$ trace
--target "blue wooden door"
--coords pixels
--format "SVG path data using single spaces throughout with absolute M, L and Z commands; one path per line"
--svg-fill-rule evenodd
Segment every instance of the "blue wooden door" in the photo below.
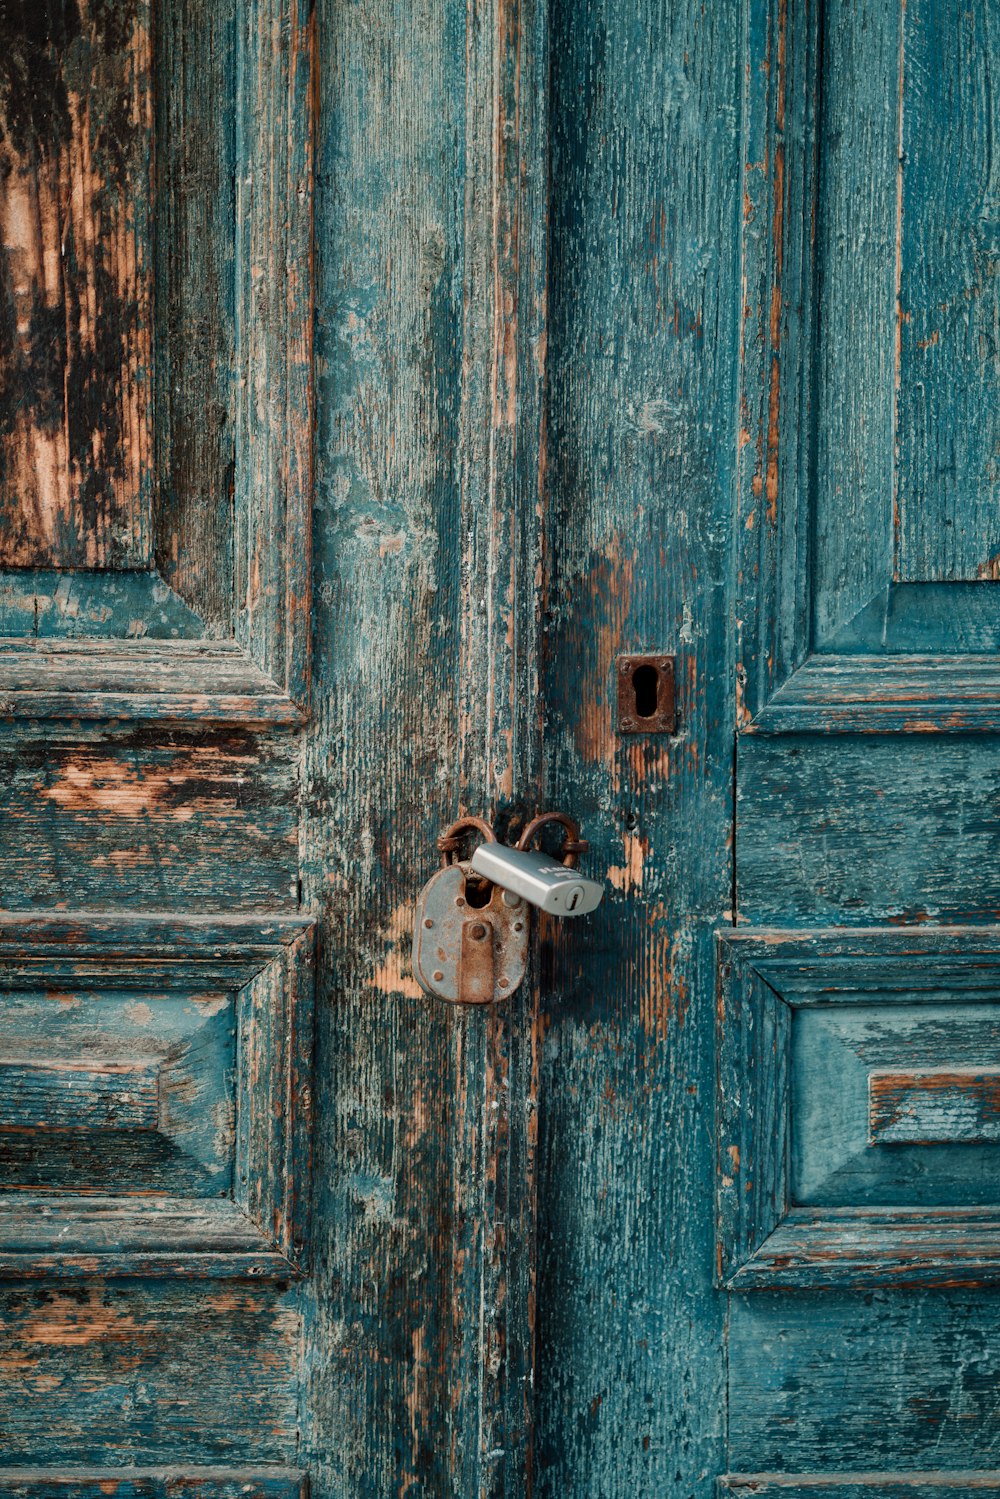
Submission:
M 736 928 L 719 936 L 718 1279 L 727 1292 L 728 1424 L 727 1493 L 996 1494 L 997 1145 L 1000 1038 L 997 981 L 997 471 L 1000 395 L 997 335 L 997 164 L 991 123 L 1000 37 L 992 4 L 751 5 L 747 13 L 737 563 Z
M 368 1499 L 372 1496 L 939 1499 L 1000 1492 L 1000 1196 L 1000 459 L 1000 172 L 994 135 L 1000 30 L 991 0 L 15 0 L 0 7 L 0 1494 L 35 1499 Z M 413 900 L 437 862 L 436 835 L 461 812 L 488 816 L 506 834 L 544 806 L 578 817 L 609 893 L 587 921 L 539 923 L 526 983 L 504 1004 L 463 1013 L 425 997 L 408 965 Z M 676 658 L 676 732 L 622 732 L 615 695 L 623 661 L 647 652 Z

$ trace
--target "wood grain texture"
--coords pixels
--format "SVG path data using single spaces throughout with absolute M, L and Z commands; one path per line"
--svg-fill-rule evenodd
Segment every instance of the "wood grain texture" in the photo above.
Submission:
M 24 991 L 5 986 L 0 1022 L 0 1044 L 5 1055 L 0 1068 L 0 1190 L 167 1195 L 214 1198 L 231 1195 L 233 1185 L 235 1034 L 232 999 L 227 995 L 164 994 L 154 989 L 106 990 L 99 979 L 67 989 L 65 1002 L 53 1003 L 42 985 L 32 991 L 28 975 Z
M 992 578 L 990 559 L 970 560 L 992 531 L 984 510 L 992 504 L 988 424 L 969 415 L 992 409 L 991 318 L 992 150 L 982 108 L 957 85 L 970 46 L 991 57 L 991 27 L 970 17 L 928 16 L 915 6 L 789 4 L 756 0 L 748 5 L 740 412 L 738 682 L 741 727 L 762 732 L 902 733 L 997 731 L 991 662 L 965 653 L 995 653 L 994 606 L 984 595 L 981 614 L 958 579 Z M 936 190 L 938 173 L 949 174 L 948 192 Z
M 155 562 L 162 579 L 192 606 L 211 634 L 231 635 L 234 615 L 234 497 L 237 434 L 236 191 L 238 163 L 236 84 L 240 54 L 236 7 L 232 0 L 172 0 L 158 7 L 154 39 L 155 77 L 170 82 L 155 89 L 157 208 L 153 245 L 155 258 L 155 402 L 158 490 L 155 512 Z
M 245 726 L 298 724 L 302 710 L 233 643 L 216 641 L 165 641 L 9 640 L 0 642 L 0 712 L 7 718 L 77 719 L 114 719 L 220 723 L 235 722 Z
M 997 1307 L 995 1295 L 943 1290 L 920 1296 L 889 1290 L 862 1295 L 832 1291 L 812 1296 L 780 1292 L 732 1298 L 730 1329 L 729 1472 L 828 1475 L 931 1470 L 990 1473 L 990 1454 L 996 1441 Z
M 868 734 L 946 732 L 995 734 L 999 725 L 997 703 L 1000 696 L 1000 665 L 996 656 L 928 655 L 814 655 L 776 692 L 758 718 L 746 726 L 751 733 L 863 733 Z
M 184 1468 L 177 1465 L 155 1469 L 90 1469 L 71 1472 L 48 1469 L 28 1468 L 0 1470 L 0 1493 L 14 1499 L 307 1499 L 308 1483 L 305 1474 L 288 1468 L 233 1467 L 229 1468 Z
M 57 0 L 49 6 L 8 6 L 0 30 L 0 303 L 5 333 L 0 386 L 0 566 L 147 567 L 151 541 L 152 453 L 152 259 L 150 241 L 152 166 L 152 69 L 150 12 L 144 0 L 109 6 L 98 0 Z
M 797 1007 L 792 1022 L 790 1166 L 792 1201 L 805 1206 L 950 1207 L 991 1205 L 1000 1202 L 996 1181 L 997 1154 L 977 1120 L 974 1079 L 990 1069 L 1000 1049 L 1000 1008 L 981 990 L 969 989 L 965 963 L 954 963 L 958 983 L 944 979 L 939 993 L 927 991 L 921 978 L 914 994 L 906 998 L 894 991 L 857 995 L 854 1003 L 837 993 L 829 1005 L 816 996 Z M 935 1138 L 905 1140 L 907 1117 L 914 1125 L 919 1114 Z M 883 1129 L 897 1138 L 880 1140 Z
M 301 1349 L 302 1319 L 292 1297 L 276 1295 L 273 1284 L 204 1283 L 194 1297 L 187 1282 L 105 1281 L 86 1271 L 70 1281 L 0 1287 L 0 1419 L 5 1469 L 26 1465 L 71 1472 L 74 1466 L 123 1469 L 175 1464 L 244 1466 L 294 1463 L 297 1443 L 297 1367 Z
M 791 1474 L 767 1473 L 727 1475 L 719 1480 L 720 1499 L 733 1494 L 741 1499 L 881 1499 L 953 1499 L 957 1495 L 973 1494 L 1000 1495 L 1000 1472 L 951 1472 L 938 1470 L 921 1472 L 826 1474 Z
M 240 1207 L 227 1200 L 199 1200 L 186 1197 L 121 1198 L 72 1194 L 20 1192 L 0 1195 L 0 1275 L 6 1282 L 69 1282 L 129 1280 L 197 1282 L 200 1289 L 190 1299 L 205 1295 L 203 1282 L 275 1282 L 287 1285 L 297 1279 L 296 1269 Z
M 816 388 L 814 498 L 801 497 L 814 526 L 812 591 L 813 643 L 821 647 L 893 577 L 894 456 L 900 77 L 902 4 L 857 0 L 850 4 L 822 5 L 822 73 L 815 72 L 813 86 L 821 91 L 818 149 L 820 159 L 816 201 L 808 207 L 815 214 L 818 297 L 814 366 Z M 795 25 L 801 8 L 791 6 L 788 24 Z
M 150 1273 L 160 1255 L 165 1272 L 198 1276 L 208 1255 L 235 1251 L 229 1274 L 264 1273 L 288 1280 L 304 1254 L 308 1234 L 311 1109 L 313 927 L 303 918 L 116 916 L 76 913 L 59 917 L 3 913 L 0 917 L 0 986 L 4 990 L 3 1040 L 31 1061 L 34 1038 L 51 1033 L 65 1046 L 101 1055 L 134 1045 L 138 1034 L 159 1057 L 155 1093 L 155 1128 L 129 1128 L 120 1121 L 111 1129 L 43 1130 L 22 1085 L 21 1108 L 0 1127 L 0 1202 L 9 1239 L 0 1241 L 4 1273 L 38 1275 L 70 1249 L 74 1268 L 102 1273 L 102 1256 L 110 1252 L 109 1274 Z M 19 1219 L 20 1192 L 50 1192 L 44 1231 L 25 1230 Z M 80 1200 L 91 1192 L 117 1201 L 117 1214 L 89 1218 Z M 161 1218 L 134 1211 L 136 1199 L 171 1199 L 173 1212 Z M 75 1012 L 60 1027 L 52 1013 L 53 993 L 74 1010 L 91 1010 L 89 1026 Z M 214 1198 L 219 1212 L 203 1214 L 198 1199 Z M 118 989 L 131 996 L 124 1005 L 104 997 Z M 218 990 L 237 991 L 234 1013 Z M 31 1220 L 39 1204 L 23 1200 L 23 1213 Z M 188 1226 L 179 1211 L 179 1199 L 189 1200 Z M 82 1233 L 88 1225 L 99 1230 L 90 1240 Z M 182 997 L 164 1000 L 163 988 Z
M 739 952 L 720 934 L 718 947 L 717 990 L 716 1210 L 717 1216 L 716 1274 L 721 1283 L 730 1284 L 770 1239 L 789 1208 L 789 1089 L 791 1065 L 791 1017 L 788 1006 L 759 973 L 741 963 Z
M 0 600 L 0 652 L 16 676 L 19 643 L 41 636 L 96 638 L 82 675 L 76 657 L 43 648 L 30 662 L 53 692 L 33 698 L 0 689 L 0 707 L 9 715 L 188 718 L 201 705 L 216 720 L 295 723 L 307 698 L 311 590 L 314 28 L 311 0 L 264 0 L 251 11 L 182 0 L 151 25 L 144 0 L 119 7 L 59 0 L 36 15 L 15 6 L 0 99 L 9 105 L 7 185 L 9 234 L 31 235 L 2 261 L 14 301 L 50 296 L 38 277 L 54 281 L 44 329 L 32 331 L 31 307 L 8 308 L 13 356 L 8 374 L 12 453 L 47 493 L 40 499 L 14 473 L 7 489 L 34 514 L 27 532 L 8 516 L 0 564 L 34 569 L 34 579 L 6 580 Z M 182 649 L 128 668 L 131 652 L 114 647 L 147 635 L 171 642 L 209 635 L 209 677 L 183 679 L 195 663 Z M 50 173 L 66 204 L 32 209 L 21 187 L 17 151 L 44 176 L 48 151 L 59 156 Z M 65 573 L 73 567 L 117 569 L 107 587 Z M 235 691 L 212 692 L 212 671 L 237 678 Z M 116 287 L 115 267 L 137 287 Z M 21 265 L 30 249 L 42 269 Z M 50 364 L 36 376 L 25 362 Z
M 1000 68 L 1000 30 L 993 7 L 909 0 L 903 9 L 905 38 L 902 57 L 899 330 L 897 577 L 908 579 L 996 579 L 1000 573 L 1000 527 L 997 522 L 998 472 L 993 434 L 1000 405 L 997 272 L 1000 264 L 1000 162 L 988 120 Z
M 1000 1214 L 995 1210 L 811 1209 L 790 1209 L 768 1238 L 735 1271 L 727 1284 L 739 1292 L 769 1290 L 779 1287 L 794 1291 L 867 1290 L 873 1287 L 905 1287 L 915 1290 L 963 1287 L 994 1287 L 1000 1284 Z M 733 1401 L 744 1398 L 738 1387 L 730 1394 Z
M 754 922 L 782 924 L 806 920 L 819 925 L 994 921 L 1000 911 L 1000 755 L 992 738 L 927 740 L 918 735 L 901 742 L 888 737 L 772 740 L 750 735 L 740 739 L 737 822 L 740 918 Z
M 1000 1072 L 994 1069 L 986 1070 L 937 1068 L 917 1071 L 873 1070 L 869 1076 L 869 1129 L 872 1145 L 960 1143 L 969 1144 L 1000 1143 Z
M 544 675 L 546 802 L 573 810 L 591 841 L 588 867 L 609 877 L 607 899 L 588 922 L 549 924 L 542 936 L 537 1412 L 539 1494 L 709 1494 L 724 1467 L 724 1305 L 712 1288 L 711 1201 L 705 1185 L 713 1157 L 713 926 L 729 905 L 732 731 L 731 558 L 738 277 L 740 6 L 574 1 L 553 6 L 552 185 Z M 678 736 L 618 739 L 613 728 L 616 654 L 649 651 L 677 652 Z
M 433 839 L 462 809 L 510 820 L 538 808 L 537 597 L 541 407 L 545 356 L 546 8 L 492 1 L 463 10 L 450 4 L 318 8 L 324 51 L 319 249 L 317 571 L 315 731 L 307 750 L 304 885 L 328 936 L 320 982 L 338 1003 L 320 1010 L 320 1103 L 316 1342 L 334 1352 L 308 1392 L 313 1480 L 318 1493 L 424 1491 L 447 1495 L 521 1493 L 529 1480 L 531 1433 L 536 1043 L 530 983 L 502 1010 L 470 1016 L 425 1000 L 408 968 L 412 899 L 437 862 Z
M 920 1159 L 869 1149 L 867 1061 L 898 1061 L 987 1060 L 996 1048 L 997 928 L 925 928 L 918 929 L 740 930 L 719 936 L 717 1172 L 719 1278 L 734 1289 L 970 1285 L 995 1284 L 1000 1271 L 994 1164 L 991 1152 L 955 1160 L 952 1152 Z
M 0 1130 L 13 1127 L 45 1130 L 82 1128 L 155 1130 L 158 1120 L 157 1095 L 159 1064 L 154 1060 L 88 1062 L 62 1058 L 20 1059 L 1 1057 L 0 1062 Z
M 233 105 L 236 146 L 235 345 L 235 448 L 232 503 L 235 636 L 252 660 L 299 703 L 305 700 L 309 681 L 313 459 L 313 160 L 316 105 L 315 13 L 313 0 L 250 0 L 236 9 L 239 63 Z
M 755 719 L 771 695 L 803 661 L 811 645 L 810 548 L 807 496 L 814 468 L 815 201 L 818 190 L 818 69 L 821 50 L 819 5 L 767 3 L 744 5 L 746 48 L 742 94 L 742 215 L 738 470 L 736 530 L 739 575 L 737 688 L 741 727 Z
M 131 728 L 102 733 L 67 724 L 61 733 L 50 723 L 0 732 L 0 775 L 5 790 L 0 802 L 0 898 L 7 909 L 100 908 L 225 911 L 238 906 L 286 912 L 297 899 L 297 784 L 294 746 L 281 739 L 190 729 L 164 736 L 162 729 Z

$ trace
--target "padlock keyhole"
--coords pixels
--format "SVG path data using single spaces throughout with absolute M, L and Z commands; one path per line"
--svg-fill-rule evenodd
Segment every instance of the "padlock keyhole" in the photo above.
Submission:
M 475 909 L 481 909 L 489 905 L 494 887 L 489 881 L 477 878 L 467 878 L 465 885 L 465 897 L 467 905 Z

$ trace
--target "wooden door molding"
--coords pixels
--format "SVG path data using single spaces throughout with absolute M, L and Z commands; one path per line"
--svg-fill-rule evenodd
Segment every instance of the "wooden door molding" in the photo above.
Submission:
M 12 541 L 0 577 L 0 709 L 5 718 L 168 719 L 283 724 L 300 720 L 309 688 L 312 416 L 314 13 L 309 0 L 259 0 L 206 12 L 190 0 L 166 0 L 152 22 L 146 0 L 131 0 L 113 24 L 85 16 L 82 39 L 44 45 L 26 31 L 27 64 L 42 77 L 52 69 L 70 102 L 63 122 L 56 104 L 16 141 L 0 209 L 5 294 L 20 332 L 5 373 L 25 394 L 4 445 L 4 526 Z M 41 243 L 22 243 L 17 194 L 39 201 Z M 96 347 L 75 301 L 86 297 L 85 245 L 98 297 Z M 61 233 L 65 270 L 54 284 L 44 230 L 49 218 Z M 65 313 L 66 326 L 85 330 L 64 348 L 48 331 L 53 316 Z M 102 329 L 125 372 L 109 377 Z M 51 386 L 62 391 L 56 411 L 44 394 Z M 44 466 L 49 478 L 28 481 Z
M 930 137 L 930 105 L 903 118 L 903 80 L 907 68 L 933 78 L 934 27 L 912 8 L 904 49 L 901 7 L 750 0 L 747 31 L 738 535 L 740 590 L 738 602 L 740 724 L 744 733 L 995 732 L 1000 726 L 1000 628 L 997 613 L 992 455 L 974 404 L 983 400 L 989 361 L 970 377 L 967 343 L 987 337 L 977 313 L 990 231 L 974 203 L 963 201 Z M 959 221 L 971 247 L 966 296 L 952 307 L 934 288 L 949 277 L 935 247 L 935 226 L 949 216 Z M 934 85 L 961 97 L 962 79 L 950 76 Z M 957 442 L 951 461 L 965 479 L 956 481 L 943 453 Z
M 299 1470 L 283 1467 L 201 1467 L 166 1466 L 154 1468 L 111 1468 L 75 1469 L 11 1468 L 0 1470 L 0 1494 L 8 1499 L 308 1499 L 308 1478 Z
M 718 1266 L 720 1282 L 731 1289 L 979 1286 L 1000 1283 L 1000 1215 L 995 1204 L 996 1143 L 974 1118 L 982 1099 L 981 1080 L 995 1055 L 1000 1032 L 997 980 L 1000 975 L 1000 927 L 923 927 L 915 931 L 889 927 L 816 931 L 749 930 L 720 934 L 718 978 Z M 917 1097 L 936 1105 L 933 1131 L 910 1129 L 905 1140 L 877 1125 L 887 1114 L 876 1088 L 889 1071 L 911 1088 L 897 1088 L 888 1117 L 898 1123 Z
M 1000 1496 L 1000 1472 L 964 1472 L 940 1471 L 881 1473 L 802 1474 L 758 1473 L 730 1474 L 718 1479 L 718 1498 L 752 1499 L 959 1499 L 968 1495 Z
M 13 1074 L 0 1130 L 0 1272 L 6 1280 L 98 1276 L 247 1277 L 286 1280 L 301 1273 L 307 1233 L 311 1103 L 313 925 L 303 918 L 64 915 L 42 917 L 0 913 L 0 992 L 3 996 L 0 1097 L 6 1072 Z

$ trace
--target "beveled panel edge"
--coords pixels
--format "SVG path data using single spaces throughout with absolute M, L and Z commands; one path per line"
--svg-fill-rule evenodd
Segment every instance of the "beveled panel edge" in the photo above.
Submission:
M 0 640 L 0 719 L 110 720 L 237 724 L 247 726 L 297 727 L 305 721 L 305 708 L 256 666 L 240 646 L 229 640 L 84 640 L 5 637 Z
M 841 734 L 1000 733 L 1000 656 L 952 654 L 832 654 L 814 653 L 777 689 L 756 715 L 742 720 L 741 733 L 777 735 L 799 733 Z
M 813 398 L 817 344 L 816 208 L 822 192 L 819 142 L 823 6 L 788 7 L 779 0 L 748 0 L 743 57 L 743 220 L 741 237 L 744 295 L 739 378 L 740 421 L 736 528 L 740 581 L 737 609 L 736 719 L 740 734 L 1000 733 L 1000 655 L 952 654 L 945 635 L 928 653 L 847 654 L 836 648 L 814 651 Z M 890 556 L 870 580 L 875 586 L 861 614 L 894 589 Z M 857 546 L 870 543 L 862 532 Z
M 29 634 L 0 640 L 0 719 L 217 723 L 280 728 L 300 726 L 307 716 L 310 685 L 313 487 L 314 483 L 314 192 L 317 97 L 316 14 L 312 0 L 263 0 L 243 16 L 238 38 L 237 94 L 230 101 L 235 121 L 236 184 L 234 319 L 237 334 L 234 427 L 232 638 L 209 640 L 44 640 Z M 24 650 L 33 652 L 30 680 L 24 680 Z M 95 677 L 104 671 L 117 679 L 95 686 Z M 200 666 L 184 649 L 200 646 Z M 232 678 L 220 687 L 219 673 Z
M 226 1204 L 242 1243 L 203 1253 L 190 1247 L 184 1225 L 175 1243 L 153 1244 L 141 1235 L 130 1245 L 128 1229 L 136 1230 L 144 1210 L 128 1197 L 110 1200 L 121 1212 L 122 1234 L 106 1246 L 57 1254 L 44 1249 L 6 1250 L 0 1237 L 0 1280 L 86 1274 L 244 1277 L 285 1279 L 301 1274 L 307 1261 L 312 1130 L 311 1093 L 313 990 L 316 924 L 310 917 L 244 914 L 227 917 L 150 914 L 135 916 L 88 912 L 35 915 L 0 911 L 0 990 L 55 979 L 59 984 L 100 982 L 134 989 L 145 984 L 168 988 L 227 987 L 238 993 L 260 980 L 271 997 L 262 1016 L 253 1008 L 255 1026 L 274 1027 L 252 1086 L 268 1093 L 264 1110 L 240 1092 L 238 1114 L 246 1119 L 242 1177 L 234 1201 Z M 62 1202 L 67 1225 L 83 1214 L 82 1198 Z M 184 1216 L 190 1218 L 201 1205 L 184 1199 Z
M 0 1468 L 0 1494 L 15 1499 L 307 1499 L 309 1481 L 304 1470 L 277 1465 L 240 1467 L 171 1465 L 151 1467 L 61 1467 L 56 1469 L 38 1467 Z
M 970 1492 L 1000 1496 L 1000 1471 L 914 1471 L 910 1472 L 776 1473 L 772 1472 L 727 1474 L 718 1477 L 716 1487 L 720 1499 L 735 1495 L 748 1499 L 818 1499 L 869 1499 L 884 1494 L 900 1499 L 943 1499 Z
M 170 988 L 217 985 L 237 988 L 244 985 L 289 947 L 303 941 L 312 944 L 316 922 L 308 916 L 247 913 L 229 915 L 150 912 L 135 914 L 88 910 L 38 913 L 0 910 L 0 989 L 6 987 L 5 970 L 16 984 L 48 977 L 110 983 L 119 975 L 121 987 L 135 988 L 141 982 Z
M 884 985 L 912 998 L 923 974 L 926 988 L 939 1001 L 939 985 L 951 985 L 963 1002 L 962 974 L 986 993 L 1000 971 L 1000 927 L 916 927 L 802 929 L 722 929 L 717 930 L 716 1284 L 730 1291 L 855 1289 L 882 1286 L 920 1287 L 973 1287 L 1000 1284 L 1000 1207 L 919 1209 L 796 1208 L 788 1200 L 787 1018 L 817 986 L 824 1002 L 863 1003 Z
M 983 1287 L 1000 1284 L 1000 1208 L 931 1210 L 822 1208 L 789 1210 L 769 1237 L 723 1282 L 729 1290 L 742 1291 L 778 1289 L 849 1290 L 885 1286 L 910 1289 Z

